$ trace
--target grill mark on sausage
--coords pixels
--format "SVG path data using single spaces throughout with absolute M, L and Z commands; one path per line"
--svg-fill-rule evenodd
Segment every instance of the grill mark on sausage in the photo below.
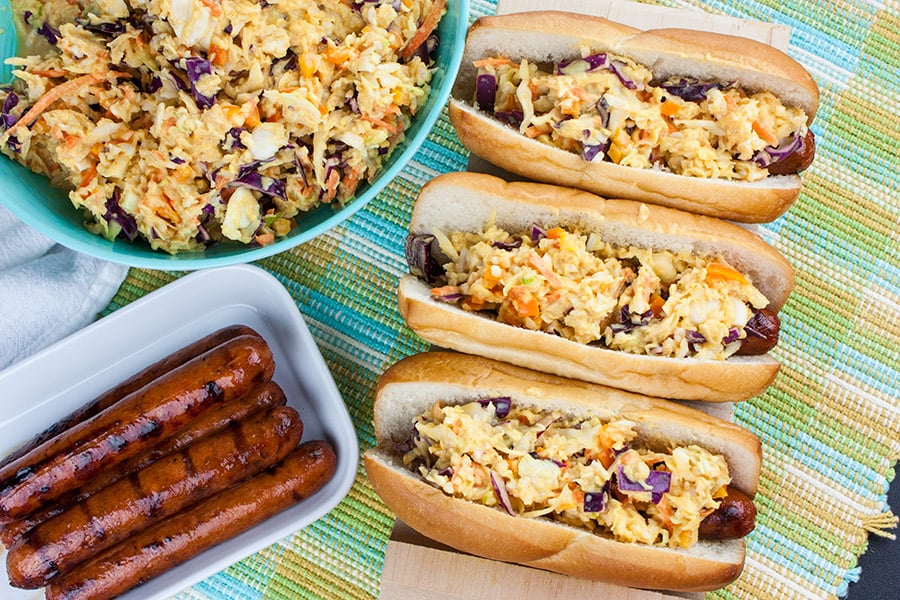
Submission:
M 139 439 L 146 439 L 159 436 L 162 432 L 162 427 L 158 419 L 150 419 L 143 421 L 138 434 Z
M 7 521 L 25 516 L 47 501 L 51 501 L 76 488 L 96 473 L 141 451 L 146 445 L 130 443 L 122 447 L 121 440 L 113 440 L 112 446 L 121 448 L 121 452 L 109 452 L 110 446 L 104 440 L 110 436 L 120 435 L 130 442 L 137 437 L 139 428 L 118 423 L 142 414 L 166 423 L 167 436 L 172 434 L 196 417 L 200 412 L 217 404 L 214 394 L 225 393 L 218 400 L 235 398 L 244 395 L 271 377 L 274 366 L 270 351 L 261 339 L 240 336 L 184 365 L 155 384 L 132 395 L 112 412 L 104 412 L 96 418 L 81 424 L 77 433 L 47 442 L 55 449 L 45 464 L 24 481 L 11 487 L 0 499 L 0 519 Z M 97 453 L 90 462 L 74 470 L 72 460 L 73 440 L 81 440 L 89 437 L 82 450 L 74 450 L 74 454 L 81 455 L 75 462 L 84 462 L 85 453 Z M 204 374 L 204 370 L 217 376 L 185 391 L 183 378 Z M 240 368 L 226 369 L 227 364 L 240 364 Z M 8 480 L 0 484 L 6 488 Z M 216 386 L 207 385 L 211 380 Z
M 143 387 L 172 370 L 230 339 L 244 335 L 259 337 L 258 333 L 251 328 L 244 325 L 231 325 L 220 329 L 176 351 L 142 370 L 56 422 L 17 449 L 0 460 L 0 469 L 37 449 L 44 443 L 56 437 L 71 428 L 97 415 L 112 406 L 131 393 Z

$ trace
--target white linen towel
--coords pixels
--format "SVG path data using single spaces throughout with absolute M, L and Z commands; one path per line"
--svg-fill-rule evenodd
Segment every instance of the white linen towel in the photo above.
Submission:
M 107 305 L 127 274 L 128 267 L 91 257 L 62 246 L 30 228 L 0 205 L 0 370 L 48 346 L 92 322 Z

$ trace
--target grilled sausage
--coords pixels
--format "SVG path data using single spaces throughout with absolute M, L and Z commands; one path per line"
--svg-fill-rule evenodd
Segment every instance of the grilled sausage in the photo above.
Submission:
M 745 327 L 748 336 L 742 341 L 736 355 L 760 355 L 766 353 L 777 345 L 780 333 L 780 321 L 776 313 L 767 309 L 759 309 L 754 311 L 753 315 Z
M 28 532 L 11 548 L 7 556 L 7 567 L 10 583 L 15 587 L 33 589 L 43 586 L 54 576 L 68 571 L 82 561 L 144 528 L 149 518 L 161 519 L 252 476 L 277 463 L 296 447 L 302 435 L 302 423 L 296 409 L 279 406 L 231 427 L 150 465 L 127 478 L 120 480 Z
M 309 496 L 325 485 L 334 473 L 336 458 L 333 450 L 326 441 L 305 442 L 275 467 L 237 486 L 233 487 L 173 516 L 106 550 L 68 573 L 52 580 L 45 590 L 46 600 L 100 600 L 112 598 L 193 557 L 203 551 L 240 533 Z
M 169 371 L 230 339 L 243 335 L 258 335 L 252 328 L 240 325 L 236 325 L 220 329 L 154 363 L 58 421 L 42 432 L 38 434 L 19 448 L 0 460 L 0 468 L 25 455 L 48 440 L 103 411 L 131 393 L 141 388 Z
M 272 353 L 264 341 L 254 336 L 239 336 L 195 358 L 128 396 L 115 405 L 51 440 L 6 467 L 0 477 L 0 522 L 6 522 L 27 515 L 44 503 L 49 502 L 78 487 L 101 471 L 136 455 L 176 432 L 203 412 L 219 404 L 245 395 L 254 388 L 271 379 L 274 369 Z
M 767 168 L 770 175 L 788 175 L 802 172 L 812 164 L 815 156 L 815 137 L 812 130 L 808 130 L 799 148 L 781 160 L 771 164 Z
M 698 534 L 701 539 L 736 539 L 746 536 L 755 528 L 756 508 L 753 502 L 748 496 L 736 489 L 729 486 L 727 496 L 722 501 L 716 511 L 704 518 L 700 525 Z
M 9 549 L 23 533 L 63 512 L 72 505 L 81 501 L 107 486 L 149 465 L 153 462 L 180 450 L 198 440 L 222 430 L 230 424 L 244 419 L 267 408 L 286 404 L 286 398 L 283 391 L 273 380 L 252 391 L 248 396 L 219 405 L 202 414 L 188 426 L 145 452 L 125 461 L 115 468 L 100 472 L 95 477 L 73 492 L 59 499 L 51 505 L 44 506 L 29 514 L 6 525 L 0 533 L 0 541 Z

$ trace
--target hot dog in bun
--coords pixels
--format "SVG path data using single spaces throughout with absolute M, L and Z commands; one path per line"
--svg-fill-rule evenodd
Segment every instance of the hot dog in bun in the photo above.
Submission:
M 801 65 L 777 49 L 745 38 L 680 29 L 639 30 L 600 18 L 557 12 L 535 12 L 480 18 L 469 30 L 463 59 L 450 103 L 450 116 L 463 144 L 480 157 L 511 172 L 540 181 L 579 188 L 610 197 L 628 198 L 743 222 L 768 222 L 783 214 L 796 199 L 802 182 L 798 174 L 814 160 L 814 136 L 809 129 L 817 110 L 819 94 L 815 81 Z
M 374 408 L 374 424 L 378 445 L 363 456 L 371 485 L 397 517 L 425 535 L 466 553 L 641 589 L 711 590 L 735 580 L 743 568 L 745 535 L 754 527 L 755 509 L 751 500 L 757 489 L 760 466 L 760 439 L 745 429 L 675 403 L 554 376 L 472 356 L 446 352 L 427 352 L 400 361 L 386 371 L 378 383 Z
M 496 177 L 471 172 L 440 175 L 422 188 L 413 211 L 406 250 L 411 273 L 401 278 L 398 294 L 401 313 L 415 333 L 436 345 L 544 371 L 660 397 L 721 402 L 743 400 L 762 392 L 775 377 L 780 364 L 766 353 L 777 343 L 779 326 L 777 314 L 793 286 L 793 268 L 776 250 L 742 227 L 722 220 L 627 200 L 609 200 L 581 191 L 536 183 L 508 183 Z

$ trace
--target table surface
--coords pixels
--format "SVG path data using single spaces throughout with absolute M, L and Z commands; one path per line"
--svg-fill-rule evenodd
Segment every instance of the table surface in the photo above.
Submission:
M 898 543 L 877 537 L 890 534 L 893 516 L 885 497 L 900 451 L 900 203 L 897 192 L 900 179 L 900 5 L 894 0 L 874 3 L 815 0 L 725 0 L 705 2 L 667 0 L 662 4 L 790 25 L 790 53 L 812 72 L 821 89 L 821 106 L 813 126 L 818 144 L 817 162 L 805 174 L 802 196 L 786 215 L 760 229 L 763 237 L 778 248 L 796 268 L 796 287 L 783 312 L 782 340 L 775 353 L 783 368 L 768 392 L 735 408 L 735 420 L 759 434 L 764 444 L 758 527 L 749 538 L 746 570 L 738 581 L 710 598 L 836 598 L 850 590 L 853 598 L 885 598 L 886 577 L 896 572 Z M 468 157 L 444 115 L 414 160 L 375 200 L 344 224 L 302 246 L 256 263 L 276 276 L 291 294 L 314 336 L 351 413 L 363 451 L 373 444 L 371 401 L 378 376 L 395 361 L 427 346 L 405 327 L 396 307 L 396 283 L 404 271 L 403 244 L 412 201 L 419 187 L 436 173 L 466 169 Z M 370 487 L 361 466 L 349 495 L 325 517 L 293 535 L 179 594 L 179 599 L 334 598 L 375 598 L 393 517 Z M 108 313 L 176 279 L 177 273 L 133 269 L 107 309 Z M 474 0 L 471 17 L 493 13 L 497 5 L 491 0 Z

